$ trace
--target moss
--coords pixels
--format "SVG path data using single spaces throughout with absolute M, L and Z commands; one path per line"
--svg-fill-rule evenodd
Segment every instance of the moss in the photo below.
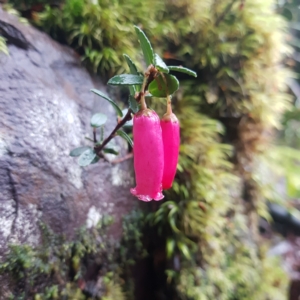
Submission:
M 262 163 L 271 153 L 266 151 L 270 146 L 272 131 L 279 124 L 280 116 L 290 105 L 291 98 L 286 92 L 285 80 L 289 73 L 280 64 L 287 50 L 283 42 L 282 28 L 286 25 L 283 19 L 270 9 L 272 1 L 254 1 L 242 3 L 238 1 L 179 1 L 174 4 L 171 0 L 168 4 L 170 9 L 165 11 L 164 19 L 174 24 L 167 43 L 171 56 L 189 66 L 198 70 L 198 79 L 189 82 L 174 102 L 174 109 L 181 123 L 181 145 L 179 168 L 177 180 L 168 196 L 169 201 L 160 206 L 157 212 L 153 214 L 153 221 L 165 237 L 166 250 L 170 257 L 179 257 L 181 269 L 170 260 L 167 272 L 167 281 L 172 282 L 179 299 L 273 299 L 277 289 L 276 299 L 285 299 L 287 278 L 280 270 L 279 262 L 274 262 L 263 253 L 258 231 L 258 223 L 260 216 L 269 219 L 266 203 L 273 196 L 269 189 L 270 182 L 261 177 L 261 171 L 268 172 L 268 167 Z M 274 268 L 272 273 L 268 268 Z
M 36 300 L 49 299 L 101 299 L 105 300 L 116 299 L 133 299 L 133 290 L 130 274 L 130 268 L 136 260 L 145 256 L 141 241 L 142 236 L 135 225 L 141 225 L 142 219 L 142 213 L 134 211 L 125 218 L 123 223 L 124 235 L 120 243 L 110 240 L 107 235 L 107 230 L 112 222 L 112 218 L 106 217 L 102 218 L 96 227 L 89 229 L 82 227 L 71 242 L 63 236 L 53 233 L 46 225 L 41 225 L 42 235 L 42 241 L 41 245 L 34 247 L 27 245 L 11 245 L 6 258 L 0 265 L 0 275 L 8 276 L 12 299 L 32 299 Z
M 108 76 L 124 71 L 127 65 L 123 59 L 123 53 L 127 54 L 131 57 L 138 57 L 140 54 L 137 49 L 137 42 L 134 32 L 133 24 L 142 24 L 148 31 L 156 25 L 155 19 L 162 6 L 161 1 L 156 0 L 149 2 L 135 0 L 127 1 L 117 1 L 101 0 L 97 1 L 83 0 L 68 0 L 64 1 L 59 5 L 46 1 L 32 1 L 30 4 L 25 1 L 13 0 L 9 2 L 23 10 L 23 13 L 30 11 L 30 17 L 34 24 L 40 27 L 60 42 L 68 44 L 75 48 L 81 56 L 83 61 L 93 72 Z

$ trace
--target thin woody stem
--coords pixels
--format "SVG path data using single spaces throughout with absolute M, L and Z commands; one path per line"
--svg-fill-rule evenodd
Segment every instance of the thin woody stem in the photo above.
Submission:
M 140 102 L 141 106 L 142 109 L 146 109 L 147 107 L 145 100 L 145 93 L 147 90 L 150 83 L 154 80 L 158 73 L 157 69 L 152 65 L 150 65 L 147 69 L 145 73 L 143 82 L 141 90 L 137 95 L 135 98 L 137 102 Z M 119 122 L 118 123 L 109 136 L 99 145 L 94 146 L 94 150 L 98 157 L 103 157 L 102 151 L 107 144 L 116 136 L 116 132 L 121 128 L 122 128 L 124 124 L 132 119 L 131 114 L 134 112 L 129 108 L 126 114 L 123 119 Z
M 94 126 L 93 131 L 93 135 L 94 143 L 97 143 L 96 128 Z
M 101 152 L 105 146 L 109 143 L 111 139 L 115 137 L 116 132 L 128 121 L 130 121 L 132 117 L 131 116 L 132 110 L 130 109 L 129 108 L 126 114 L 122 120 L 117 124 L 115 128 L 107 138 L 103 141 L 101 145 L 98 145 L 94 147 L 94 149 L 97 155 L 101 157 Z
M 145 87 L 147 83 L 148 79 L 148 76 L 145 74 L 143 82 L 140 93 L 141 95 L 140 103 L 141 107 L 142 110 L 147 109 L 147 106 L 145 100 Z

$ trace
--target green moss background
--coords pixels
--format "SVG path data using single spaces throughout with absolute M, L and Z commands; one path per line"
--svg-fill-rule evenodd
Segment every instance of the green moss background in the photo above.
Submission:
M 288 24 L 275 10 L 275 1 L 209 0 L 148 1 L 126 0 L 70 0 L 53 2 L 10 0 L 9 4 L 17 9 L 34 24 L 62 43 L 70 45 L 81 55 L 83 63 L 92 71 L 105 78 L 127 70 L 123 52 L 140 61 L 141 55 L 132 24 L 139 25 L 145 31 L 156 50 L 165 60 L 175 65 L 184 65 L 198 72 L 196 80 L 179 75 L 182 87 L 174 99 L 174 110 L 181 123 L 181 142 L 179 166 L 173 189 L 166 194 L 166 200 L 151 207 L 143 205 L 140 217 L 134 219 L 134 227 L 145 235 L 140 242 L 148 253 L 148 261 L 151 266 L 153 288 L 149 299 L 219 300 L 273 300 L 286 299 L 287 279 L 278 262 L 266 256 L 267 245 L 258 232 L 258 222 L 260 217 L 270 220 L 265 203 L 277 197 L 271 182 L 265 179 L 269 167 L 266 163 L 271 153 L 274 129 L 279 128 L 281 116 L 291 105 L 292 97 L 287 93 L 286 82 L 289 72 L 282 66 L 282 60 L 290 50 L 283 40 Z M 120 292 L 118 296 L 106 294 L 98 297 L 102 299 L 133 299 L 132 275 L 120 260 L 120 274 L 117 280 Z M 76 280 L 75 274 L 56 286 L 60 293 Z M 70 293 L 65 299 L 90 299 L 79 289 L 77 298 Z M 57 299 L 44 287 L 44 299 Z M 150 105 L 162 113 L 161 103 L 153 101 Z M 117 288 L 111 288 L 111 293 L 118 292 Z M 80 264 L 85 265 L 84 260 L 80 258 Z M 116 247 L 119 258 L 121 250 Z

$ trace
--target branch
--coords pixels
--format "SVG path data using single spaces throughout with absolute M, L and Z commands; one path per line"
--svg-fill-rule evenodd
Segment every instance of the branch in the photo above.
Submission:
M 94 147 L 94 149 L 96 153 L 100 158 L 101 156 L 101 152 L 105 146 L 109 143 L 111 139 L 115 137 L 116 132 L 128 121 L 130 121 L 132 117 L 131 116 L 132 110 L 130 109 L 128 109 L 127 113 L 123 119 L 119 122 L 109 136 L 103 141 L 101 145 L 98 145 Z
M 124 117 L 116 126 L 109 136 L 100 144 L 102 145 L 96 145 L 94 148 L 95 152 L 98 156 L 103 158 L 103 154 L 101 152 L 108 143 L 115 137 L 116 133 L 119 129 L 123 127 L 124 124 L 132 119 L 131 114 L 134 112 L 129 108 L 126 115 Z M 142 87 L 141 91 L 135 96 L 136 101 L 139 102 L 147 90 L 149 86 L 149 85 L 155 78 L 159 73 L 157 69 L 152 65 L 150 65 L 147 69 L 144 76 L 145 76 L 145 82 Z M 94 142 L 96 138 L 95 135 L 95 131 L 94 133 Z

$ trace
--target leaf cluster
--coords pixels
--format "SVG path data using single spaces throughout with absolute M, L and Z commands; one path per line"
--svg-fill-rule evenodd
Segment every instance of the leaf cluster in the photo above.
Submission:
M 128 55 L 124 53 L 124 57 L 131 73 L 127 74 L 116 75 L 108 80 L 108 85 L 117 86 L 124 86 L 129 87 L 129 96 L 128 100 L 129 108 L 122 111 L 115 101 L 111 99 L 105 94 L 98 90 L 94 89 L 90 91 L 104 99 L 112 105 L 120 119 L 114 130 L 104 139 L 104 126 L 107 120 L 107 116 L 101 113 L 97 113 L 91 117 L 90 125 L 93 129 L 93 139 L 90 140 L 94 143 L 94 148 L 86 146 L 82 146 L 71 151 L 70 156 L 78 157 L 78 164 L 83 167 L 99 162 L 100 157 L 105 159 L 105 153 L 119 155 L 116 150 L 108 146 L 110 142 L 115 136 L 119 136 L 126 140 L 131 147 L 133 147 L 133 143 L 129 135 L 125 132 L 123 128 L 132 126 L 131 120 L 133 115 L 141 109 L 147 108 L 145 101 L 145 94 L 150 98 L 154 97 L 159 98 L 165 98 L 169 99 L 179 88 L 179 82 L 174 75 L 168 74 L 171 70 L 188 74 L 195 77 L 198 75 L 193 71 L 183 67 L 167 66 L 157 53 L 154 53 L 152 46 L 146 35 L 139 27 L 135 26 L 136 33 L 138 37 L 145 61 L 148 67 L 144 74 L 138 71 L 137 67 Z M 101 132 L 100 140 L 97 139 L 97 128 L 100 128 Z

